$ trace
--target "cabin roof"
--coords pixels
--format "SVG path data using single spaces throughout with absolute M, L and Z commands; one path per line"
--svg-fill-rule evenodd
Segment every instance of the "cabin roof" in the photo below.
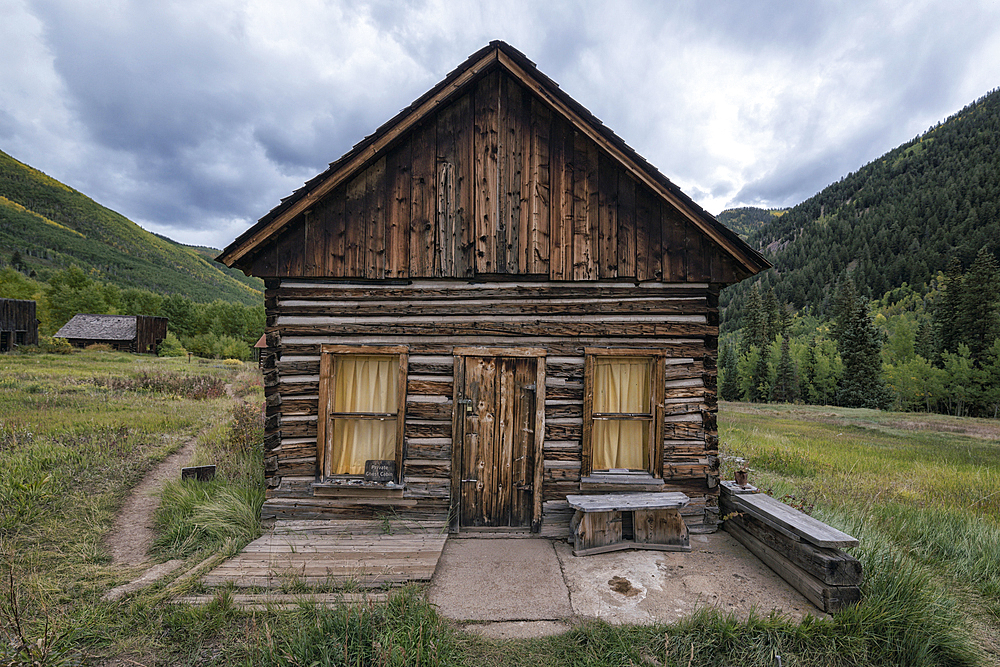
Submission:
M 77 314 L 56 333 L 54 337 L 94 340 L 131 340 L 137 337 L 137 316 L 104 315 L 98 314 Z
M 673 204 L 694 224 L 731 255 L 752 274 L 771 267 L 766 259 L 696 203 L 584 107 L 559 88 L 558 84 L 538 70 L 535 64 L 519 51 L 503 41 L 496 40 L 473 54 L 435 86 L 330 165 L 328 169 L 304 184 L 226 247 L 216 260 L 231 267 L 243 257 L 274 238 L 299 215 L 382 153 L 400 136 L 452 99 L 487 72 L 497 67 L 502 68 L 543 99 L 557 112 L 597 142 L 639 179 Z

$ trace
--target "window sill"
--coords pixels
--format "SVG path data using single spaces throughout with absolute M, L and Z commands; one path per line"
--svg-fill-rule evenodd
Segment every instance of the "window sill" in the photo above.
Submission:
M 329 479 L 319 482 L 313 482 L 312 487 L 314 496 L 340 498 L 402 498 L 405 489 L 403 485 L 393 483 L 371 482 L 355 478 L 347 478 L 345 479 Z
M 625 473 L 602 471 L 597 471 L 588 476 L 582 477 L 580 483 L 581 491 L 597 490 L 606 491 L 645 492 L 653 492 L 662 491 L 665 482 L 659 478 L 655 478 L 648 473 L 631 472 Z

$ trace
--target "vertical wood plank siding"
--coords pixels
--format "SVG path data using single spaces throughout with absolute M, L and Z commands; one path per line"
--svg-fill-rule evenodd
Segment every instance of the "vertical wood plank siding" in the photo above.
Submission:
M 718 467 L 718 440 L 716 431 L 715 342 L 717 335 L 717 288 L 707 283 L 628 283 L 583 281 L 561 283 L 511 282 L 470 283 L 462 280 L 418 280 L 408 284 L 337 283 L 299 278 L 267 281 L 268 344 L 273 353 L 265 361 L 266 431 L 268 494 L 264 516 L 366 516 L 386 508 L 357 499 L 314 498 L 310 487 L 315 478 L 321 344 L 406 345 L 409 351 L 403 457 L 404 505 L 393 509 L 399 516 L 446 519 L 452 490 L 454 365 L 452 354 L 456 347 L 536 347 L 545 349 L 544 429 L 541 495 L 543 535 L 567 535 L 571 513 L 564 496 L 580 492 L 585 347 L 667 348 L 664 395 L 664 490 L 680 490 L 694 498 L 685 516 L 691 530 L 712 530 Z M 610 242 L 600 229 L 599 215 L 595 228 L 596 270 L 605 265 L 601 253 Z M 598 200 L 595 210 L 605 209 L 614 196 Z
M 317 277 L 363 279 L 410 278 L 465 278 L 477 275 L 532 275 L 562 281 L 626 278 L 644 281 L 731 283 L 750 274 L 686 219 L 683 214 L 636 180 L 615 159 L 508 74 L 493 70 L 379 155 L 352 178 L 294 220 L 246 264 L 250 273 L 262 277 Z
M 15 344 L 38 345 L 38 321 L 36 317 L 36 302 L 32 300 L 0 299 L 0 332 L 7 333 L 7 349 L 0 349 L 0 353 L 12 350 Z M 19 332 L 24 340 L 18 344 L 17 340 Z M 166 325 L 164 320 L 163 329 Z

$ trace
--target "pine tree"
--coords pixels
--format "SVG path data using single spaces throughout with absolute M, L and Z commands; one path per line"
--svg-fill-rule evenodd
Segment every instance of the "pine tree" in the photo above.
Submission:
M 766 322 L 764 327 L 766 342 L 769 343 L 784 333 L 781 330 L 781 312 L 773 287 L 770 287 L 762 297 L 762 309 L 766 318 Z
M 963 283 L 961 264 L 957 257 L 953 256 L 949 261 L 941 286 L 943 290 L 943 295 L 935 310 L 934 317 L 940 344 L 940 351 L 955 351 L 961 341 L 959 328 L 962 317 Z
M 815 376 L 816 356 L 816 341 L 814 337 L 810 342 L 800 370 L 799 377 L 800 381 L 799 390 L 799 396 L 806 402 L 810 401 L 811 390 Z
M 726 345 L 722 351 L 719 365 L 722 376 L 722 381 L 719 388 L 720 397 L 722 400 L 735 401 L 740 399 L 739 381 L 736 355 L 732 345 Z
M 745 355 L 751 346 L 755 346 L 759 349 L 766 345 L 768 341 L 767 334 L 767 315 L 762 302 L 759 283 L 755 283 L 748 294 L 745 306 L 744 323 L 740 348 L 740 354 Z
M 843 328 L 850 319 L 853 310 L 859 297 L 852 277 L 847 275 L 840 280 L 833 299 L 832 312 L 831 334 L 835 340 L 839 340 L 843 334 Z
M 838 403 L 844 406 L 883 409 L 889 404 L 890 396 L 882 375 L 881 350 L 884 340 L 884 333 L 878 329 L 868 311 L 867 299 L 857 295 L 849 278 L 841 286 L 836 299 L 838 315 L 835 328 L 838 350 L 844 363 L 844 371 L 837 394 Z
M 769 366 L 770 358 L 770 345 L 765 345 L 760 348 L 756 363 L 753 369 L 753 373 L 752 382 L 749 394 L 749 400 L 752 402 L 766 402 L 770 394 L 770 370 Z
M 771 389 L 771 398 L 772 402 L 793 403 L 798 397 L 798 388 L 797 373 L 790 352 L 789 336 L 785 335 L 782 340 L 782 344 L 774 384 Z
M 985 247 L 980 249 L 972 265 L 962 278 L 959 299 L 960 314 L 958 324 L 958 337 L 957 344 L 964 344 L 968 346 L 971 358 L 978 364 L 986 362 L 986 352 L 1000 333 L 1000 269 L 995 258 Z

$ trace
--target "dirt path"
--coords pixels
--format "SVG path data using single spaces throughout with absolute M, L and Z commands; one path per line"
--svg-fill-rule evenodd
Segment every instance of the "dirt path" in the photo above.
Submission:
M 131 493 L 116 518 L 113 529 L 107 538 L 107 543 L 112 555 L 114 564 L 132 566 L 142 564 L 148 560 L 147 553 L 154 537 L 153 524 L 153 515 L 159 504 L 159 493 L 167 480 L 179 478 L 181 468 L 192 458 L 195 451 L 196 438 L 191 437 L 180 450 L 172 454 L 154 468 Z

